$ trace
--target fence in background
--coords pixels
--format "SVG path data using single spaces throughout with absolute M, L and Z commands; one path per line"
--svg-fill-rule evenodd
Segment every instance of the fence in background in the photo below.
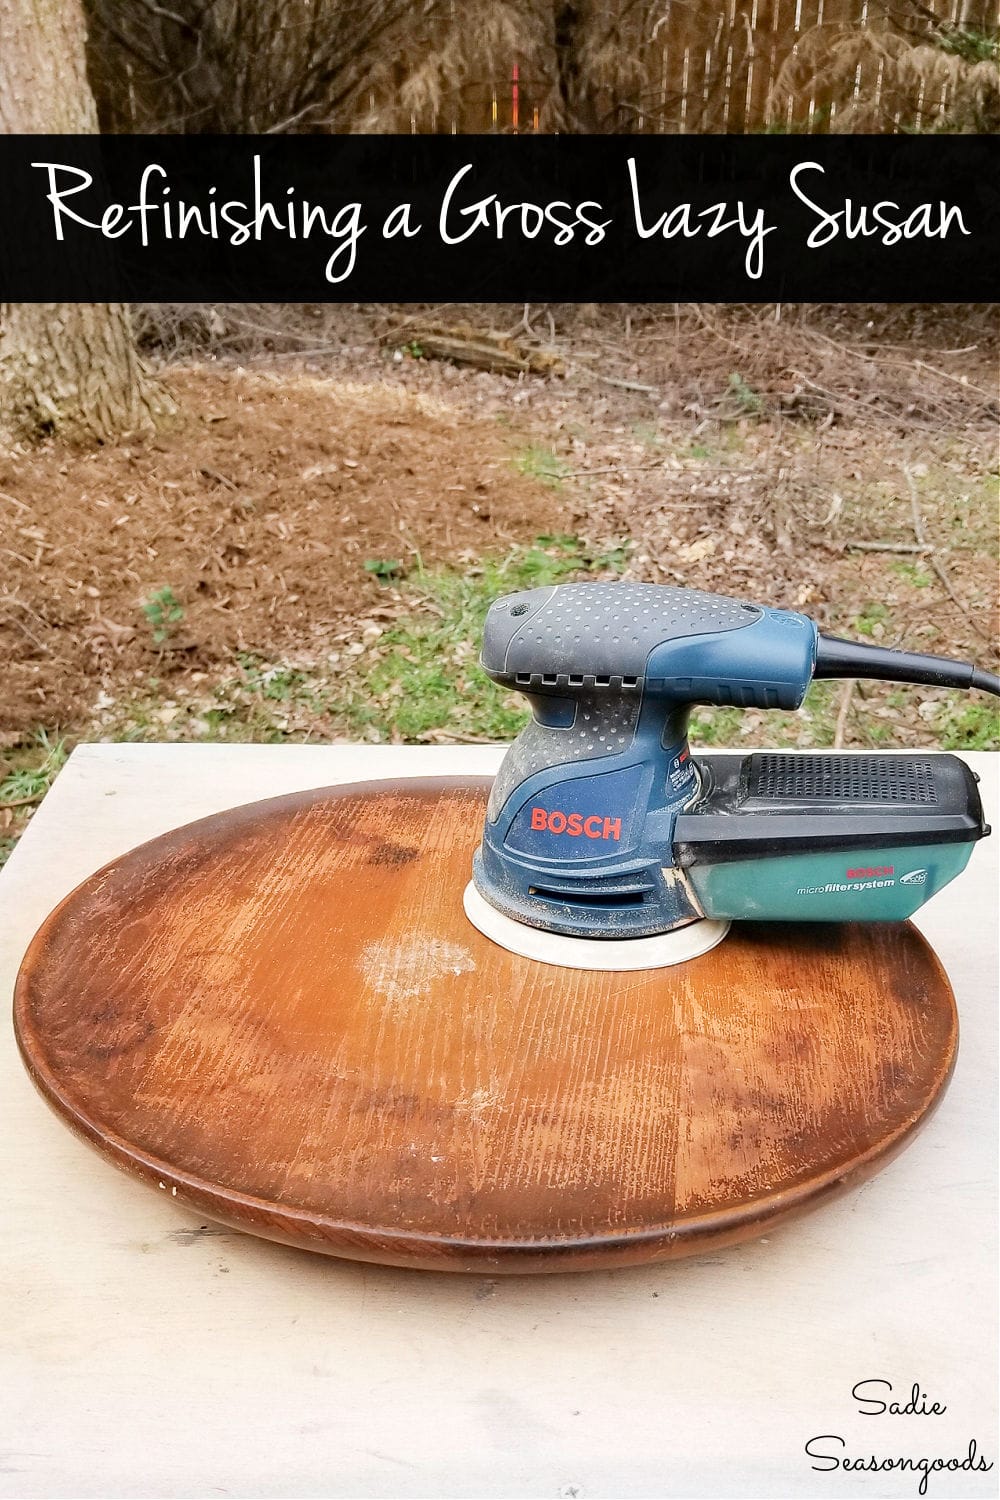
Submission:
M 822 134 L 832 128 L 844 91 L 818 85 L 803 102 L 775 104 L 774 87 L 782 67 L 807 36 L 815 44 L 817 27 L 831 44 L 847 32 L 862 29 L 900 34 L 912 30 L 914 9 L 894 11 L 891 3 L 874 4 L 874 0 L 726 0 L 717 10 L 685 0 L 665 0 L 662 16 L 642 43 L 642 74 L 647 81 L 627 98 L 615 98 L 610 91 L 602 102 L 604 129 L 645 133 L 744 133 L 793 129 Z M 514 62 L 507 76 L 465 84 L 460 97 L 445 102 L 432 123 L 411 116 L 411 130 L 523 133 L 545 128 L 545 84 Z M 923 12 L 949 27 L 984 32 L 999 23 L 994 0 L 923 0 Z M 925 130 L 949 108 L 949 82 L 944 78 L 919 95 L 917 121 Z M 884 63 L 869 57 L 857 64 L 853 95 L 879 100 Z M 899 118 L 889 113 L 882 128 L 899 128 Z

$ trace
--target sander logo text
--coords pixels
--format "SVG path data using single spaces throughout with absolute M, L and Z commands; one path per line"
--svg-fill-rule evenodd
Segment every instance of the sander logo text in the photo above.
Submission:
M 614 818 L 598 815 L 585 816 L 576 812 L 567 814 L 559 810 L 551 811 L 535 805 L 531 808 L 530 825 L 531 829 L 572 837 L 585 837 L 595 840 L 621 840 L 621 818 Z

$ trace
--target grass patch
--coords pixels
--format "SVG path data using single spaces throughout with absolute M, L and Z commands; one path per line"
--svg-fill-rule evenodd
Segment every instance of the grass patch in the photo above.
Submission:
M 384 630 L 372 625 L 347 650 L 307 662 L 273 662 L 251 653 L 240 653 L 228 675 L 199 693 L 161 697 L 157 680 L 151 678 L 143 692 L 121 702 L 102 724 L 103 737 L 131 741 L 200 741 L 230 743 L 349 740 L 376 743 L 492 742 L 513 739 L 529 718 L 524 696 L 503 691 L 490 681 L 477 665 L 484 619 L 490 603 L 503 594 L 582 578 L 615 576 L 625 568 L 627 548 L 597 551 L 577 536 L 541 534 L 531 546 L 515 548 L 503 558 L 484 558 L 460 571 L 454 568 L 417 569 L 398 583 L 395 598 L 405 601 L 406 615 Z
M 689 724 L 689 736 L 696 746 L 704 747 L 719 746 L 727 747 L 739 742 L 741 729 L 747 724 L 745 710 L 728 707 L 718 708 L 700 707 L 695 709 Z
M 747 417 L 756 417 L 762 414 L 764 407 L 763 397 L 745 379 L 739 372 L 731 372 L 727 384 L 727 394 L 741 415 Z
M 864 605 L 861 611 L 852 622 L 854 630 L 861 635 L 872 637 L 876 632 L 876 626 L 883 625 L 889 616 L 889 611 L 883 603 L 870 601 Z
M 41 730 L 36 734 L 34 745 L 25 752 L 25 764 L 9 772 L 0 784 L 0 808 L 17 803 L 25 805 L 41 801 L 67 759 L 68 753 L 65 739 L 52 743 L 46 731 Z
M 442 740 L 501 741 L 514 737 L 527 721 L 528 714 L 523 695 L 505 692 L 484 676 L 477 663 L 487 607 L 499 596 L 524 589 L 547 586 L 586 575 L 620 573 L 626 562 L 625 548 L 597 554 L 576 536 L 540 536 L 532 547 L 515 549 L 503 560 L 485 559 L 480 566 L 463 573 L 443 568 L 414 575 L 407 586 L 416 604 L 413 616 L 388 629 L 368 652 L 357 658 L 343 685 L 341 701 L 329 707 L 346 731 L 374 741 L 421 742 Z
M 65 739 L 53 741 L 45 730 L 38 730 L 32 743 L 13 754 L 20 762 L 0 780 L 0 867 L 8 860 L 20 835 L 37 806 L 41 802 L 69 755 Z
M 286 665 L 265 665 L 259 657 L 242 652 L 237 659 L 241 669 L 243 683 L 249 691 L 258 695 L 262 700 L 279 704 L 306 701 L 318 707 L 319 703 L 309 674 L 305 669 Z
M 529 445 L 516 454 L 512 461 L 514 467 L 518 473 L 535 478 L 550 488 L 559 489 L 571 475 L 571 470 L 568 464 L 557 456 L 552 448 L 536 445 Z
M 235 743 L 279 743 L 331 736 L 326 718 L 331 676 L 329 670 L 271 663 L 251 653 L 238 653 L 235 675 L 225 677 L 201 697 L 179 697 L 163 700 L 154 691 L 123 701 L 105 728 L 106 737 L 127 742 L 188 741 Z
M 957 751 L 992 751 L 1000 749 L 1000 714 L 993 703 L 960 702 L 946 703 L 935 719 L 935 726 L 943 749 Z
M 918 588 L 925 588 L 931 584 L 933 576 L 917 564 L 896 560 L 890 563 L 891 570 L 911 585 Z

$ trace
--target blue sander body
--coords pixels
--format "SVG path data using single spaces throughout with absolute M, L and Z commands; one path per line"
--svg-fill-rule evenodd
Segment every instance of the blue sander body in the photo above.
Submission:
M 752 753 L 745 756 L 691 755 L 686 728 L 694 704 L 795 710 L 815 677 L 877 678 L 1000 692 L 1000 679 L 972 665 L 824 636 L 807 616 L 689 589 L 650 584 L 584 582 L 523 591 L 495 601 L 486 618 L 481 665 L 493 680 L 528 697 L 533 717 L 507 753 L 492 788 L 482 842 L 474 857 L 473 884 L 485 902 L 504 917 L 552 933 L 588 939 L 646 938 L 704 920 L 893 920 L 907 917 L 964 868 L 976 840 L 988 834 L 973 773 L 955 756 L 909 752 L 897 755 Z

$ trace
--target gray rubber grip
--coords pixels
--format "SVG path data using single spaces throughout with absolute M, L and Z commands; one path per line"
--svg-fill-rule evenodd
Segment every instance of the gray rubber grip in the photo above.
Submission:
M 502 598 L 492 605 L 486 618 L 481 662 L 484 670 L 495 680 L 526 689 L 541 687 L 580 690 L 607 687 L 635 687 L 642 676 L 651 651 L 662 642 L 690 636 L 735 630 L 753 623 L 761 614 L 760 608 L 723 596 L 664 585 L 633 583 L 589 583 L 584 582 L 528 590 Z

